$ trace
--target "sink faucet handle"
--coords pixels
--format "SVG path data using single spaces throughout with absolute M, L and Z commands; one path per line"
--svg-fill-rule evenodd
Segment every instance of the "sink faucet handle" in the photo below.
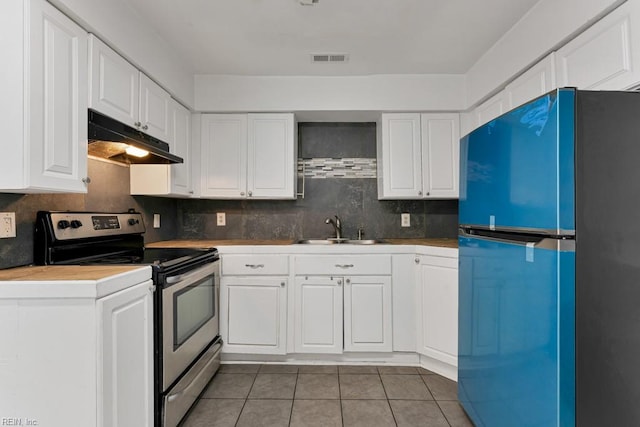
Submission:
M 363 227 L 359 227 L 358 230 L 358 240 L 362 240 L 362 238 L 364 234 L 364 229 Z

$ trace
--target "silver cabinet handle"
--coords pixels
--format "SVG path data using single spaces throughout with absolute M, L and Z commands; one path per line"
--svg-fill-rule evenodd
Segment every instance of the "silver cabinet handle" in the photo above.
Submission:
M 430 192 L 427 192 L 426 195 L 429 196 L 430 194 Z
M 142 126 L 143 131 L 144 130 L 147 130 L 148 128 L 148 124 L 147 126 L 146 124 Z
M 151 291 L 152 293 L 156 291 L 156 285 L 153 285 L 149 286 L 150 293 Z
M 416 264 L 419 264 L 420 263 L 420 259 L 419 258 L 415 258 L 415 260 L 414 260 Z
M 335 267 L 344 269 L 349 268 L 350 268 L 354 267 L 354 264 L 335 264 Z
M 283 287 L 285 286 L 285 282 L 281 282 L 280 286 Z
M 82 179 L 82 182 L 85 184 L 89 184 L 91 183 L 91 179 L 90 177 L 86 177 Z
M 422 196 L 422 191 L 419 191 L 418 194 L 420 196 Z
M 248 196 L 251 197 L 252 195 L 252 191 L 248 191 Z
M 345 283 L 348 284 L 352 283 L 351 282 L 350 279 L 346 279 Z
M 337 284 L 340 285 L 342 285 L 342 281 L 340 278 L 338 281 L 337 279 Z
M 245 193 L 244 192 L 240 192 L 240 196 L 245 196 Z
M 251 268 L 253 269 L 264 268 L 264 264 L 245 264 L 245 267 Z
M 137 121 L 135 123 L 134 121 L 134 125 L 135 127 L 139 127 L 141 126 L 141 122 Z

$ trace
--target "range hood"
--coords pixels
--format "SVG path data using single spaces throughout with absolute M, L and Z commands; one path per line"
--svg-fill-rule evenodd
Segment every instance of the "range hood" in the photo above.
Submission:
M 163 164 L 184 163 L 183 159 L 170 153 L 168 144 L 122 123 L 93 110 L 89 109 L 88 116 L 89 121 L 88 128 L 88 154 L 92 156 L 122 163 L 131 164 Z M 148 152 L 148 154 L 141 153 L 137 156 L 133 154 L 136 148 Z

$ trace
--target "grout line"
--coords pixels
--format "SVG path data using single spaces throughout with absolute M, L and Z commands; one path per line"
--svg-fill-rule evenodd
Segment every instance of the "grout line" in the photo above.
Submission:
M 237 425 L 245 407 L 252 389 L 254 385 L 257 378 L 258 373 L 263 365 L 260 365 L 256 373 L 254 373 L 254 379 L 248 392 L 246 398 L 245 396 L 244 402 L 236 420 L 234 427 L 237 426 Z

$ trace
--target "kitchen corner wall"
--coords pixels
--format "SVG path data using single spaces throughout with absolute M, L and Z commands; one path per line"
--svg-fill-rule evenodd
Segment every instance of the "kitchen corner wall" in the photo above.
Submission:
M 265 201 L 255 200 L 233 201 L 203 200 L 180 200 L 177 205 L 179 238 L 224 239 L 284 239 L 323 238 L 333 236 L 333 227 L 324 223 L 326 218 L 337 215 L 342 219 L 344 237 L 357 238 L 358 228 L 364 228 L 364 238 L 393 238 L 456 237 L 458 221 L 458 200 L 400 201 L 378 201 L 377 196 L 377 180 L 373 178 L 332 178 L 307 178 L 305 184 L 305 197 L 289 201 Z M 376 159 L 376 123 L 299 123 L 299 158 L 363 158 Z M 400 213 L 411 213 L 411 228 L 401 228 L 400 222 Z M 216 226 L 216 212 L 224 212 L 226 216 L 226 226 Z
M 131 208 L 143 213 L 146 227 L 145 240 L 148 242 L 175 238 L 177 231 L 174 219 L 176 214 L 176 200 L 139 196 L 129 196 L 129 168 L 97 160 L 88 159 L 88 174 L 91 179 L 87 194 L 32 194 L 28 195 L 0 193 L 0 212 L 16 212 L 17 238 L 0 239 L 0 268 L 14 267 L 33 263 L 33 232 L 37 210 L 86 211 L 98 211 L 107 212 L 126 211 Z M 161 229 L 152 228 L 154 212 L 161 214 Z

